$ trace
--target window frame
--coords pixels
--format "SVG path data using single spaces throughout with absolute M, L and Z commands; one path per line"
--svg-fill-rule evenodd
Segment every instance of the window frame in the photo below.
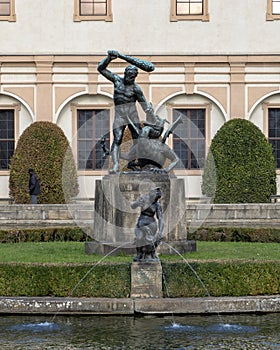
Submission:
M 72 134 L 72 149 L 75 161 L 77 171 L 79 175 L 103 175 L 103 174 L 108 172 L 108 169 L 78 169 L 78 151 L 77 124 L 78 110 L 102 110 L 106 109 L 109 111 L 109 115 L 110 131 L 109 129 L 110 137 L 110 143 L 112 140 L 113 134 L 111 129 L 113 112 L 113 103 L 93 104 L 83 104 L 73 103 L 72 105 L 71 103 L 72 121 L 72 127 L 73 125 Z
M 107 2 L 107 14 L 105 15 L 86 15 L 88 16 L 82 15 L 80 13 L 80 0 L 74 0 L 74 14 L 73 18 L 74 22 L 89 21 L 102 21 L 111 22 L 113 21 L 112 6 L 112 0 L 106 0 Z
M 170 121 L 172 124 L 173 118 L 173 110 L 176 109 L 188 109 L 186 110 L 195 109 L 204 109 L 205 111 L 205 159 L 206 159 L 209 148 L 210 142 L 210 132 L 211 128 L 210 114 L 212 107 L 210 103 L 194 104 L 185 104 L 169 103 L 167 106 L 169 123 Z M 174 173 L 177 175 L 185 175 L 186 173 L 189 175 L 201 175 L 203 172 L 203 168 L 197 169 L 188 169 L 186 168 L 182 169 L 178 169 L 174 168 Z M 173 134 L 171 134 L 168 139 L 167 143 L 168 143 L 169 147 L 173 149 Z
M 266 19 L 267 21 L 280 20 L 280 13 L 278 14 L 273 14 L 273 5 L 272 7 L 273 0 L 267 0 L 267 8 Z
M 10 0 L 10 14 L 8 15 L 1 15 L 0 13 L 0 21 L 5 21 L 14 22 L 16 21 L 15 6 L 15 0 Z
M 209 21 L 208 2 L 208 0 L 202 0 L 203 9 L 203 13 L 201 14 L 196 15 L 192 14 L 186 15 L 177 15 L 176 10 L 177 0 L 171 0 L 171 10 L 170 21 L 172 22 L 181 21 L 194 20 L 205 21 Z
M 14 112 L 14 150 L 16 149 L 18 138 L 19 140 L 19 112 L 21 108 L 20 104 L 0 104 L 0 110 L 13 110 Z M 9 169 L 1 169 L 0 167 L 0 175 L 9 175 L 10 172 Z
M 264 112 L 264 116 L 263 121 L 264 119 L 263 126 L 263 131 L 269 143 L 269 134 L 268 136 L 269 128 L 268 129 L 269 121 L 268 122 L 269 115 L 269 109 L 279 109 L 280 111 L 280 103 L 274 103 L 264 102 L 262 105 L 263 110 Z M 280 168 L 276 168 L 276 174 L 279 175 L 280 175 Z

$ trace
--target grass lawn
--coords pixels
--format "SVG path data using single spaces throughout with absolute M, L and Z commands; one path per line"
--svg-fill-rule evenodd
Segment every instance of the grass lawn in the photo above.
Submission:
M 105 258 L 97 255 L 89 255 L 85 254 L 85 244 L 80 242 L 44 242 L 40 243 L 4 243 L 0 244 L 0 262 L 31 263 L 89 263 L 101 261 L 112 262 L 128 262 L 132 261 L 132 256 L 118 255 L 120 256 L 109 256 Z M 205 242 L 197 241 L 197 252 L 183 254 L 186 260 L 207 260 L 211 259 L 218 260 L 256 260 L 260 261 L 271 260 L 280 260 L 280 247 L 279 243 L 255 243 L 233 242 Z M 161 255 L 160 258 L 162 261 L 181 260 L 181 256 L 176 255 L 168 256 Z

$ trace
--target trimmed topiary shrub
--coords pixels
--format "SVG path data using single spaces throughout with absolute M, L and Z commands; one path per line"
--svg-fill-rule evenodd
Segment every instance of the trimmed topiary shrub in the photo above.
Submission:
M 201 241 L 238 242 L 250 242 L 273 243 L 280 243 L 280 230 L 276 228 L 255 228 L 233 227 L 199 227 L 196 231 L 188 233 L 188 239 L 191 240 Z
M 19 139 L 18 143 L 10 164 L 10 175 L 9 182 L 10 196 L 14 198 L 15 203 L 30 203 L 29 192 L 28 188 L 29 178 L 28 169 L 32 167 L 40 179 L 41 189 L 41 194 L 38 199 L 38 203 L 51 204 L 68 203 L 70 199 L 78 194 L 77 172 L 72 152 L 69 143 L 62 130 L 54 123 L 41 121 L 31 124 L 23 133 Z
M 205 164 L 202 180 L 202 193 L 209 197 L 213 197 L 214 203 L 264 203 L 270 201 L 270 196 L 276 193 L 276 164 L 271 146 L 259 128 L 249 121 L 242 119 L 233 119 L 222 126 L 213 139 L 210 148 Z
M 95 265 L 91 263 L 75 264 L 26 264 L 6 263 L 0 262 L 0 296 L 57 297 L 82 297 L 125 298 L 130 297 L 131 285 L 131 263 L 116 263 L 112 264 L 104 262 Z M 241 296 L 276 295 L 280 293 L 279 261 L 234 261 L 229 260 L 224 262 L 214 261 L 191 261 L 187 264 L 183 262 L 162 262 L 164 278 L 164 297 L 175 298 L 204 297 Z
M 280 286 L 279 269 L 280 265 L 280 261 L 266 261 L 256 262 L 251 260 L 245 261 L 200 261 L 198 262 L 190 261 L 188 265 L 180 262 L 168 263 L 162 263 L 162 266 L 165 279 L 165 286 L 168 286 L 168 291 L 165 289 L 165 295 L 171 298 L 192 297 L 203 297 L 211 295 L 213 297 L 232 296 L 269 295 L 278 294 Z M 200 280 L 196 277 L 199 276 Z
M 125 298 L 129 297 L 130 291 L 130 263 L 101 264 L 95 265 L 87 263 L 81 264 L 9 264 L 0 262 L 0 296 L 32 296 L 71 297 L 97 297 L 120 298 Z
M 41 228 L 28 229 L 30 228 L 22 229 L 12 229 L 0 230 L 0 243 L 12 243 L 35 242 L 52 242 L 56 241 L 63 242 L 73 241 L 78 242 L 83 242 L 91 240 L 88 235 L 84 232 L 82 228 L 76 227 L 59 227 L 55 228 L 49 227 Z

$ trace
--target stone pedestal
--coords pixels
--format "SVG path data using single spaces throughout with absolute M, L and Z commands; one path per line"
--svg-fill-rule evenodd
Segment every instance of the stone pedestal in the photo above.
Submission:
M 136 252 L 136 248 L 134 242 L 135 238 L 134 229 L 140 213 L 139 208 L 134 210 L 130 208 L 130 203 L 136 200 L 141 194 L 145 194 L 155 187 L 160 187 L 162 193 L 162 197 L 159 201 L 162 207 L 164 220 L 164 242 L 158 247 L 157 252 L 161 254 L 176 254 L 176 252 L 182 254 L 186 252 L 195 251 L 196 247 L 195 241 L 187 241 L 187 227 L 185 207 L 185 195 L 184 180 L 176 178 L 176 176 L 167 174 L 155 174 L 147 172 L 130 172 L 104 176 L 102 180 L 96 180 L 95 203 L 93 230 L 91 236 L 95 242 L 85 242 L 85 252 L 88 254 L 117 254 L 125 252 L 130 255 L 132 251 Z
M 162 207 L 164 219 L 164 237 L 167 242 L 178 241 L 187 241 L 187 235 L 185 209 L 185 197 L 184 180 L 164 174 L 154 174 L 142 172 L 133 172 L 129 173 L 123 173 L 105 176 L 102 180 L 96 180 L 95 204 L 93 237 L 97 242 L 110 243 L 132 243 L 135 237 L 134 230 L 139 214 L 139 209 L 134 210 L 130 208 L 130 203 L 138 198 L 140 194 L 148 193 L 152 189 L 156 187 L 160 187 L 162 194 L 160 201 Z
M 134 261 L 131 266 L 131 298 L 162 298 L 162 267 L 160 262 L 143 262 L 139 263 Z

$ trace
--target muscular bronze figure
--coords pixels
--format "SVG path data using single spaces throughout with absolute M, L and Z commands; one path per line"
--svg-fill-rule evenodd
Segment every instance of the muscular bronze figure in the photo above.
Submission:
M 113 50 L 109 50 L 107 56 L 98 64 L 98 70 L 100 73 L 114 84 L 114 94 L 115 116 L 113 126 L 113 134 L 114 138 L 111 149 L 111 154 L 113 162 L 113 169 L 109 172 L 114 173 L 119 172 L 119 148 L 121 144 L 125 128 L 128 126 L 132 136 L 134 145 L 138 136 L 138 135 L 130 122 L 131 120 L 137 128 L 141 130 L 140 122 L 136 107 L 136 102 L 139 102 L 146 114 L 150 112 L 150 107 L 140 87 L 135 83 L 135 79 L 138 73 L 138 67 L 146 71 L 152 71 L 154 68 L 153 64 L 149 62 L 121 54 L 117 51 Z M 112 72 L 107 68 L 111 61 L 118 58 L 120 58 L 135 65 L 126 66 L 124 74 L 124 78 Z

